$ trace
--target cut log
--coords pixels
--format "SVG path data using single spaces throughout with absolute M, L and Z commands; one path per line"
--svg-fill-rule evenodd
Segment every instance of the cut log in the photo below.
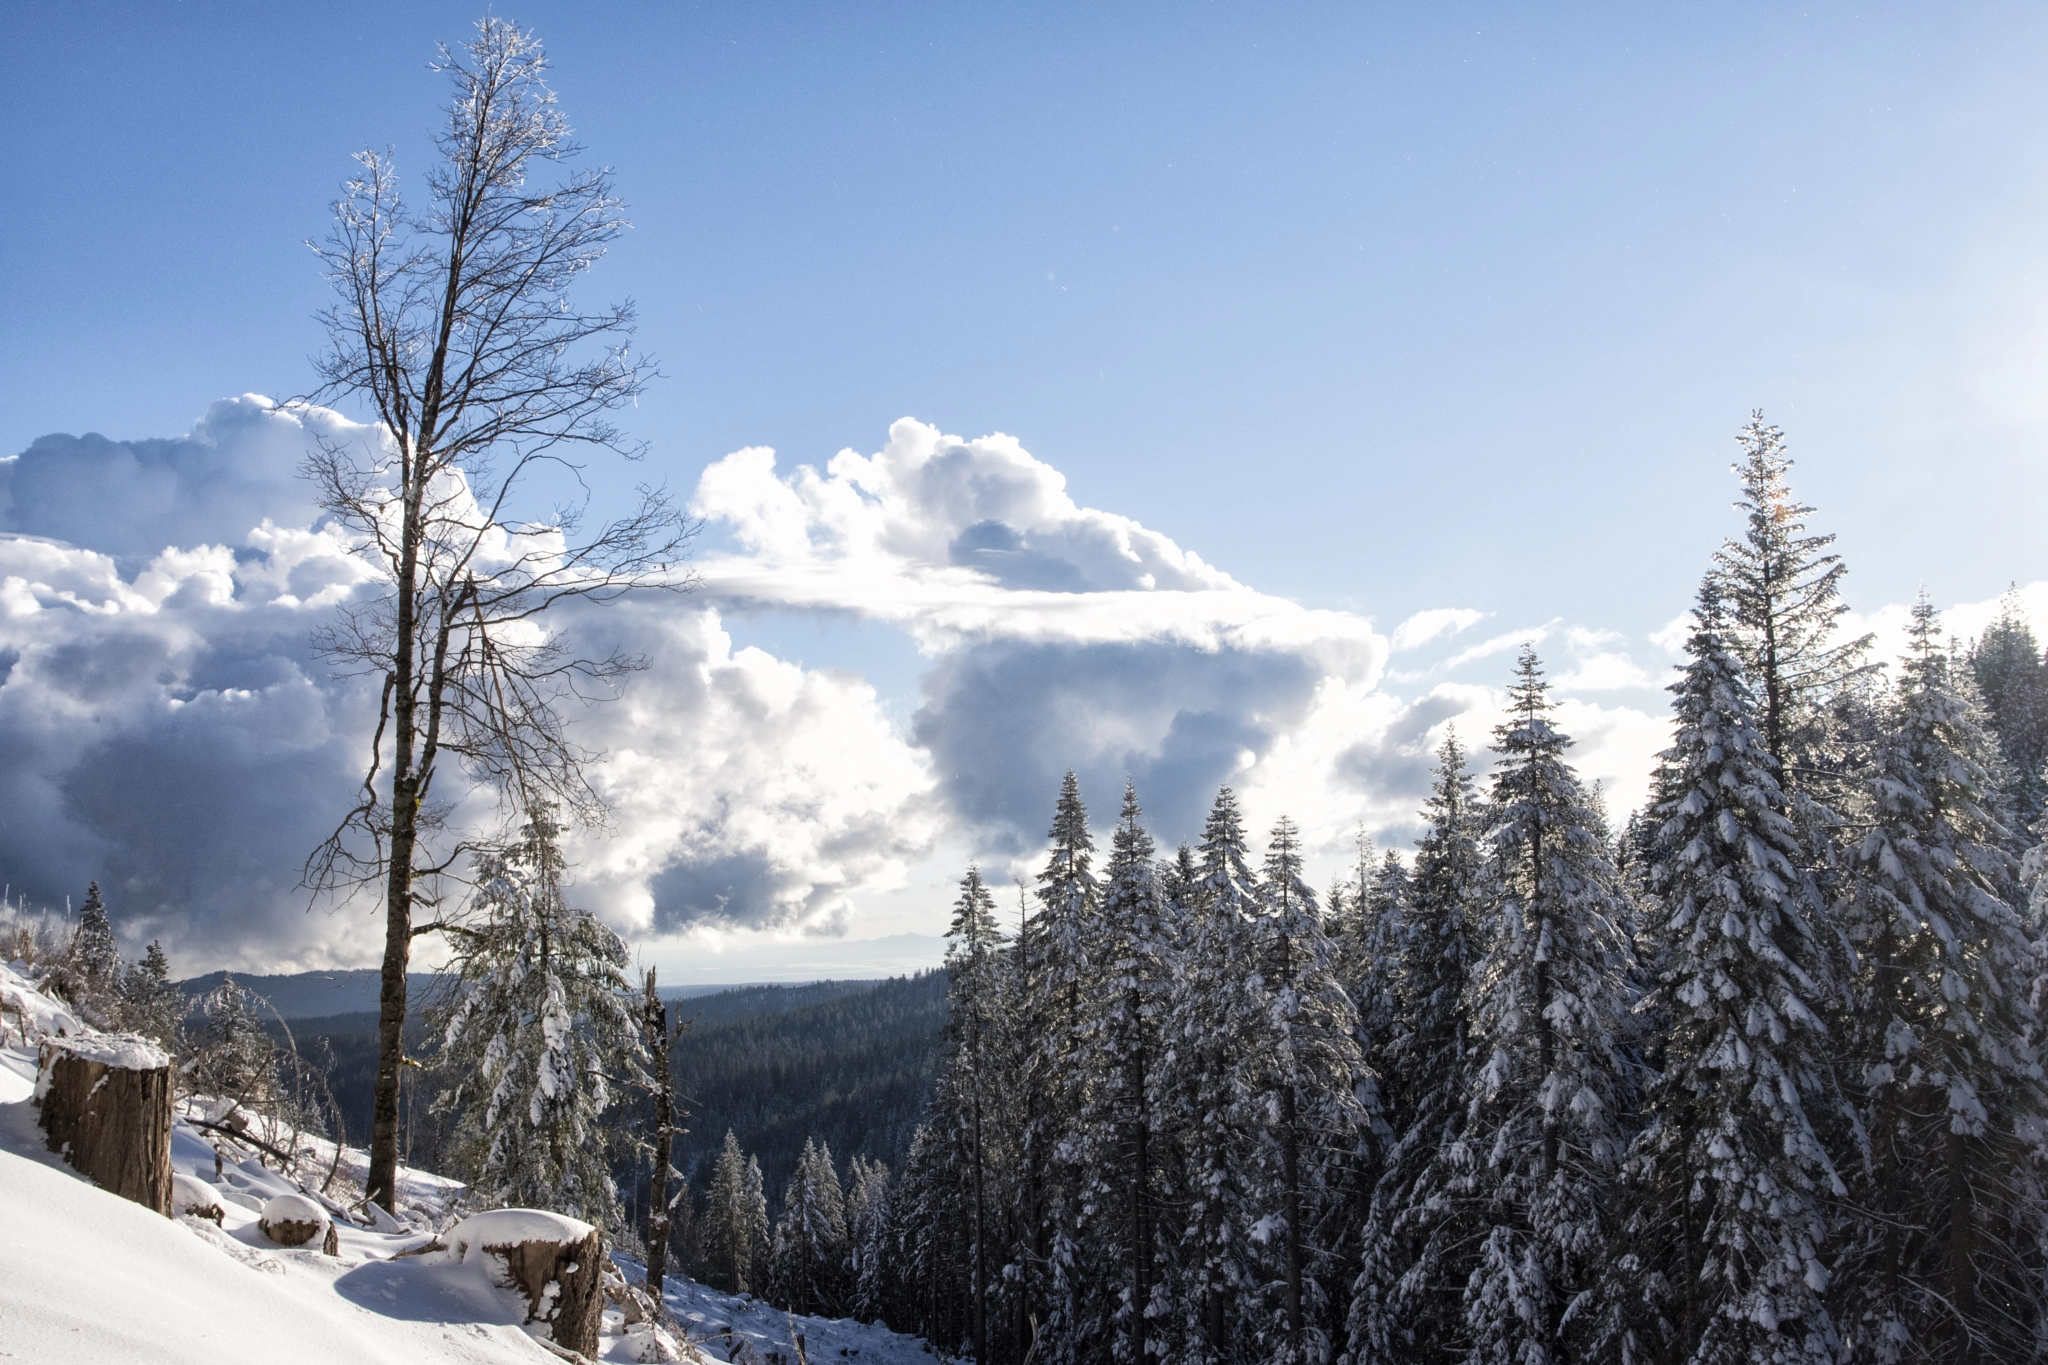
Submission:
M 451 1249 L 462 1261 L 485 1255 L 492 1259 L 494 1276 L 505 1288 L 517 1290 L 527 1302 L 526 1323 L 543 1327 L 554 1345 L 593 1359 L 597 1356 L 603 1303 L 602 1276 L 605 1261 L 601 1235 L 591 1224 L 540 1210 L 493 1210 L 467 1218 L 443 1236 Z
M 49 1150 L 61 1153 L 72 1167 L 110 1191 L 170 1217 L 172 1184 L 170 1153 L 173 1092 L 169 1060 L 153 1043 L 133 1035 L 87 1035 L 43 1040 L 36 1097 Z

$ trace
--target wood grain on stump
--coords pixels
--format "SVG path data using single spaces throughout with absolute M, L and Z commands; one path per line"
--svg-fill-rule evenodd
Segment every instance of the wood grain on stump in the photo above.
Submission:
M 172 1183 L 170 1152 L 173 1094 L 169 1061 L 158 1048 L 137 1036 L 118 1035 L 46 1039 L 40 1048 L 39 1119 L 51 1151 L 62 1153 L 71 1166 L 109 1191 L 170 1216 Z

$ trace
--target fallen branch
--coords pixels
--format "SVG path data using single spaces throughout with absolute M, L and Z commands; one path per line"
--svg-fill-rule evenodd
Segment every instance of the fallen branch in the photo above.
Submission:
M 298 1158 L 246 1133 L 245 1131 L 201 1119 L 187 1119 L 194 1126 L 226 1135 L 231 1140 L 243 1143 L 274 1156 L 287 1165 L 287 1173 L 296 1168 Z

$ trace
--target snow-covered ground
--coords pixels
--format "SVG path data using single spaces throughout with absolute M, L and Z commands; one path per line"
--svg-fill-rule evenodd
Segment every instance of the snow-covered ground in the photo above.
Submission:
M 196 1126 L 215 1109 L 188 1105 L 174 1123 L 172 1161 L 181 1195 L 217 1193 L 221 1223 L 190 1216 L 169 1219 L 94 1187 L 47 1151 L 32 1104 L 38 1036 L 84 1032 L 76 1017 L 13 969 L 0 965 L 0 1360 L 70 1365 L 248 1365 L 403 1362 L 409 1365 L 530 1365 L 559 1358 L 520 1327 L 524 1301 L 496 1283 L 490 1259 L 449 1250 L 419 1252 L 450 1226 L 459 1185 L 422 1171 L 402 1172 L 398 1213 L 373 1227 L 336 1216 L 339 1255 L 273 1245 L 257 1225 L 265 1202 L 289 1194 L 340 1212 L 366 1166 L 362 1153 L 298 1134 L 303 1183 L 275 1169 L 276 1160 Z M 810 1364 L 850 1361 L 868 1365 L 929 1365 L 937 1359 L 922 1341 L 846 1320 L 799 1318 L 671 1276 L 664 1296 L 681 1341 L 606 1310 L 601 1356 L 608 1361 L 667 1359 L 759 1365 L 797 1365 L 796 1335 Z M 635 1285 L 644 1278 L 640 1267 L 621 1258 L 620 1267 Z M 263 1135 L 275 1147 L 293 1141 L 288 1131 Z

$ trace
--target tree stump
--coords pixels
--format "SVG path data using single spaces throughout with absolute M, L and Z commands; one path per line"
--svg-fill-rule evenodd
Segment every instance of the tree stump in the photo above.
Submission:
M 215 1187 L 197 1178 L 177 1172 L 173 1177 L 172 1194 L 172 1213 L 176 1215 L 188 1215 L 213 1221 L 217 1226 L 224 1224 L 224 1201 Z
M 331 1223 L 325 1211 L 313 1199 L 297 1194 L 285 1194 L 265 1201 L 259 1216 L 259 1229 L 271 1242 L 288 1247 L 303 1246 L 331 1232 Z
M 172 1182 L 170 1154 L 173 1090 L 168 1057 L 152 1043 L 135 1035 L 92 1035 L 46 1039 L 41 1045 L 37 1100 L 49 1150 L 61 1153 L 72 1167 L 108 1190 L 170 1217 Z
M 541 1211 L 509 1209 L 477 1214 L 465 1220 L 443 1236 L 457 1256 L 465 1261 L 482 1254 L 493 1258 L 501 1284 L 522 1293 L 527 1305 L 526 1323 L 545 1325 L 553 1344 L 593 1359 L 597 1356 L 603 1301 L 602 1283 L 605 1260 L 601 1234 L 591 1225 L 565 1216 Z

